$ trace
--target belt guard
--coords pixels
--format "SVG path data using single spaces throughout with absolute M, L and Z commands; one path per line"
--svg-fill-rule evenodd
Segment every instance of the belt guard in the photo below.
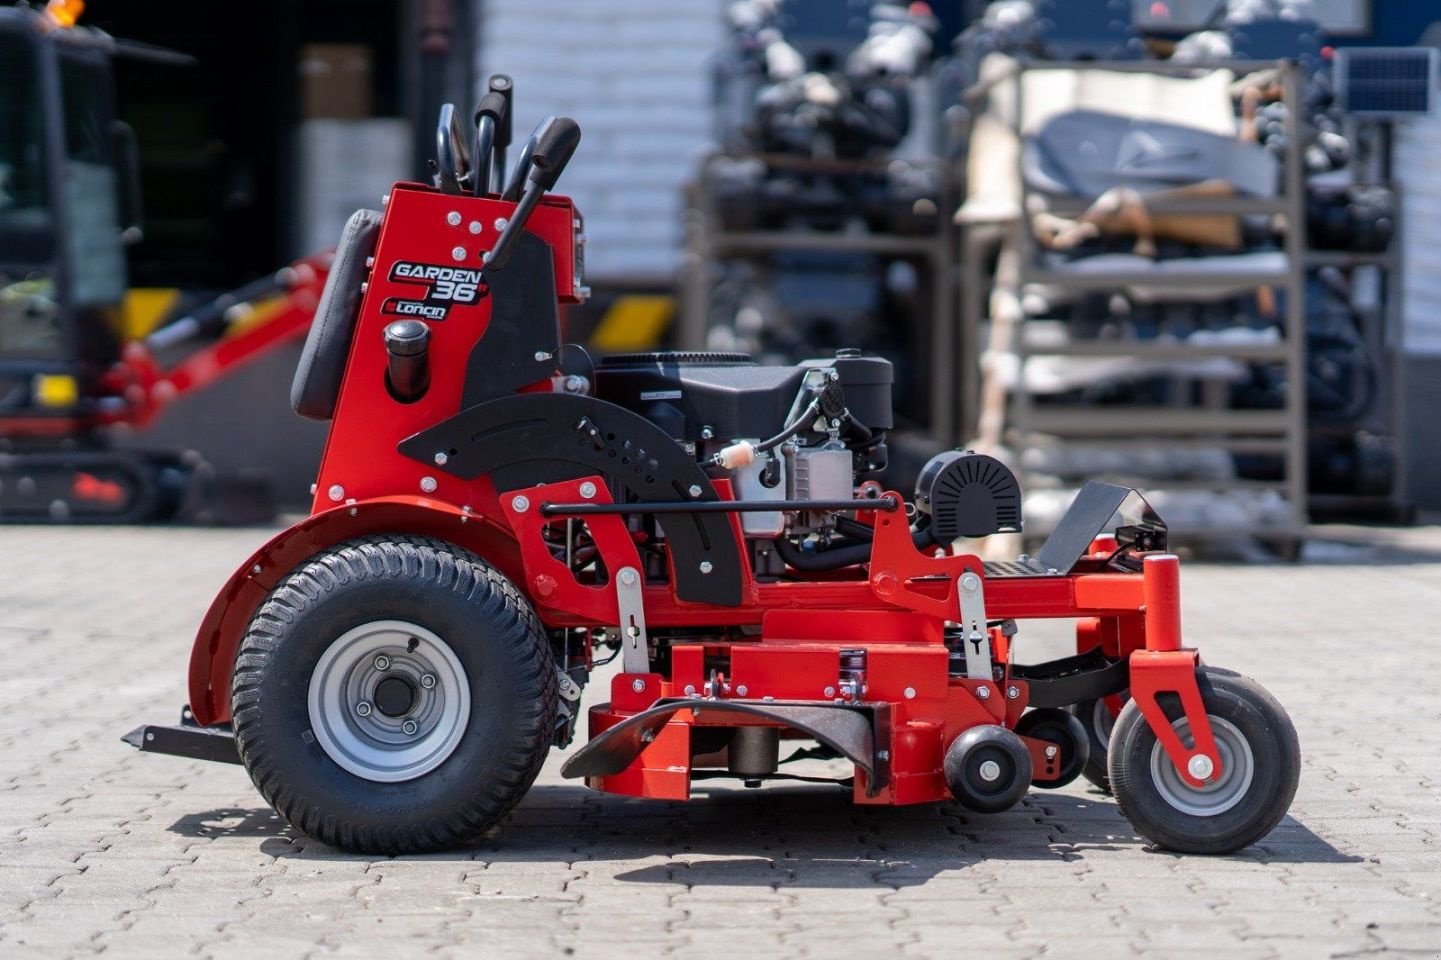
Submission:
M 653 706 L 598 734 L 562 765 L 561 774 L 568 779 L 617 775 L 632 763 L 676 713 L 689 709 L 696 720 L 706 714 L 706 725 L 725 725 L 726 714 L 772 721 L 801 732 L 838 751 L 866 773 L 867 794 L 873 796 L 890 782 L 889 754 L 884 747 L 878 752 L 877 744 L 889 739 L 888 713 L 869 706 L 849 706 L 681 698 L 660 700 Z

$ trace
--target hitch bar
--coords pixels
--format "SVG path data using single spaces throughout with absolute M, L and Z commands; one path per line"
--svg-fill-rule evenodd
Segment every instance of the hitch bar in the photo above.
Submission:
M 224 763 L 241 764 L 240 758 L 232 729 L 228 724 L 210 727 L 199 726 L 188 706 L 182 709 L 181 722 L 177 725 L 145 724 L 122 736 L 121 740 L 143 751 Z

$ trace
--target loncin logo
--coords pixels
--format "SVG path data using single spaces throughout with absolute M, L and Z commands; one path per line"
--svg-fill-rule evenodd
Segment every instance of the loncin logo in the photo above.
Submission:
M 398 282 L 425 286 L 425 296 L 421 299 L 388 298 L 381 307 L 385 314 L 437 321 L 446 319 L 453 305 L 468 305 L 476 303 L 488 293 L 481 269 L 474 268 L 428 264 L 405 261 L 398 261 L 391 267 L 390 280 Z

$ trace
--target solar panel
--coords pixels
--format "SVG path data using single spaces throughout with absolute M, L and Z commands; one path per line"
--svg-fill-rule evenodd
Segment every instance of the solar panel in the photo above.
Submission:
M 1337 50 L 1335 64 L 1337 103 L 1347 112 L 1377 116 L 1406 116 L 1432 113 L 1435 105 L 1438 81 L 1438 62 L 1441 58 L 1441 51 L 1430 47 L 1404 48 L 1348 48 Z

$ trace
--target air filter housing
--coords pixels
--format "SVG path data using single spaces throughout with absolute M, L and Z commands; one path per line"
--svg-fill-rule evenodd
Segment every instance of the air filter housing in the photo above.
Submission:
M 937 543 L 945 544 L 960 537 L 981 537 L 1003 532 L 1020 532 L 1022 528 L 1021 494 L 1018 482 L 1010 469 L 994 457 L 963 450 L 953 450 L 936 455 L 925 466 L 918 477 L 915 504 L 918 511 L 930 516 Z

